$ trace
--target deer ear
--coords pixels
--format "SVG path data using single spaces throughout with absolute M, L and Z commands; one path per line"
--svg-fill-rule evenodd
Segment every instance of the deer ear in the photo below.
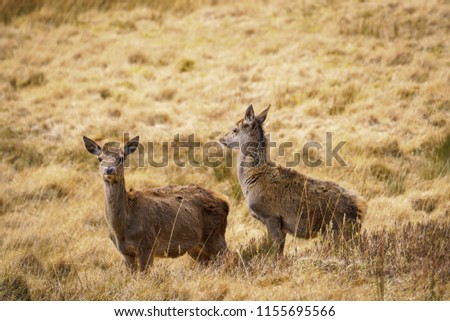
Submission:
M 255 118 L 254 110 L 252 104 L 249 104 L 251 105 L 247 108 L 244 119 L 244 123 L 250 124 L 253 123 L 253 122 Z
M 264 122 L 266 118 L 268 113 L 271 106 L 270 103 L 267 108 L 260 113 L 256 118 L 259 124 L 263 124 L 263 122 Z
M 100 146 L 99 145 L 89 138 L 85 136 L 83 136 L 83 140 L 86 148 L 88 152 L 97 156 L 99 156 L 102 152 L 102 150 Z
M 124 151 L 124 157 L 126 157 L 131 154 L 135 152 L 138 149 L 139 145 L 139 136 L 136 136 L 125 144 Z

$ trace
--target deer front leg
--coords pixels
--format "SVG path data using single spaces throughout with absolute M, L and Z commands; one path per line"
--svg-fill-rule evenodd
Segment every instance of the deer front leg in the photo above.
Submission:
M 111 232 L 109 233 L 109 237 L 112 242 L 117 249 L 118 249 L 118 245 L 117 244 L 115 235 Z
M 126 267 L 127 267 L 127 269 L 134 273 L 135 272 L 137 271 L 137 261 L 135 256 L 123 255 Z
M 252 210 L 250 210 L 251 215 L 256 219 L 264 223 L 264 219 L 255 212 Z
M 128 270 L 134 273 L 135 272 L 137 271 L 137 264 L 136 257 L 134 256 L 121 253 L 124 258 L 124 263 Z M 114 234 L 112 233 L 110 233 L 109 237 L 116 248 L 121 252 L 120 246 L 118 245 L 117 240 Z
M 282 231 L 282 227 L 281 218 L 279 217 L 267 217 L 264 219 L 268 232 L 269 240 L 272 242 L 273 246 L 273 250 L 274 250 L 276 254 L 281 256 L 283 253 L 285 242 L 286 233 Z
M 202 264 L 207 264 L 210 259 L 210 256 L 207 250 L 204 246 L 200 245 L 199 245 L 188 251 L 188 255 L 192 257 L 193 259 Z

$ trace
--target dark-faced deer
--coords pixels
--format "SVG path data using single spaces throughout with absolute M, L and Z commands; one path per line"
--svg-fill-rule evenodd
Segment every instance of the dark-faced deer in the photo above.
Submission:
M 263 125 L 269 111 L 269 107 L 256 117 L 251 104 L 245 112 L 245 117 L 236 123 L 232 130 L 221 138 L 220 142 L 229 148 L 240 147 L 239 159 L 238 176 L 241 188 L 252 215 L 266 225 L 269 237 L 273 243 L 276 253 L 282 254 L 284 248 L 286 232 L 297 237 L 308 238 L 315 236 L 320 232 L 330 231 L 337 232 L 347 238 L 360 230 L 360 226 L 366 211 L 366 203 L 362 198 L 332 182 L 313 179 L 291 169 L 275 166 L 269 159 Z
M 124 176 L 124 160 L 139 147 L 139 136 L 126 143 L 123 150 L 110 144 L 105 144 L 103 149 L 91 139 L 83 137 L 86 149 L 97 157 L 99 161 L 100 174 L 103 180 L 105 195 L 105 213 L 107 222 L 110 228 L 110 237 L 114 244 L 125 259 L 126 266 L 134 272 L 139 267 L 141 271 L 152 265 L 154 257 L 177 257 L 187 253 L 196 260 L 202 262 L 207 262 L 226 249 L 225 233 L 229 208 L 227 201 L 221 196 L 211 191 L 194 185 L 184 186 L 170 186 L 139 191 L 126 192 Z

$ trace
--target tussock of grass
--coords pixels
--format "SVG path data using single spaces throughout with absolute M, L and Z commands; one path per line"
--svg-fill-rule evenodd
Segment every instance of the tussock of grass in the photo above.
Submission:
M 128 61 L 132 64 L 145 64 L 149 61 L 148 60 L 147 56 L 141 53 L 134 53 L 128 57 Z
M 385 181 L 389 179 L 390 177 L 394 175 L 391 169 L 389 168 L 385 165 L 381 163 L 375 163 L 370 166 L 370 170 L 372 175 L 374 175 L 377 179 L 381 181 Z
M 407 88 L 399 89 L 398 94 L 399 98 L 403 100 L 407 100 L 411 99 L 417 95 L 418 93 L 418 87 L 413 87 L 411 88 Z
M 219 261 L 221 265 L 228 270 L 233 271 L 239 275 L 247 277 L 259 275 L 265 269 L 269 266 L 275 268 L 276 264 L 275 248 L 273 243 L 266 237 L 258 239 L 252 238 L 248 243 L 240 246 L 236 251 L 228 253 L 223 259 Z
M 404 51 L 400 52 L 395 52 L 393 56 L 391 57 L 390 58 L 388 62 L 387 62 L 389 66 L 396 66 L 403 65 L 407 65 L 412 62 L 413 57 L 411 53 L 406 51 L 407 52 Z
M 444 300 L 446 287 L 449 280 L 448 273 L 450 266 L 450 257 L 446 250 L 450 244 L 446 236 L 450 231 L 449 223 L 442 224 L 434 221 L 427 224 L 409 224 L 402 228 L 389 231 L 380 231 L 370 234 L 364 233 L 349 242 L 337 242 L 333 239 L 325 238 L 317 249 L 321 253 L 322 258 L 342 260 L 344 265 L 353 267 L 346 271 L 356 278 L 355 274 L 362 273 L 368 277 L 373 277 L 376 283 L 378 299 L 384 300 L 389 282 L 402 274 L 406 274 L 417 281 L 423 288 L 423 300 Z M 358 269 L 357 265 L 362 265 Z
M 45 269 L 41 261 L 33 254 L 27 254 L 19 260 L 17 266 L 23 273 L 27 274 L 38 275 L 42 275 L 45 271 Z
M 332 106 L 329 110 L 329 114 L 332 115 L 338 115 L 343 113 L 348 105 L 352 103 L 356 100 L 357 95 L 359 91 L 357 87 L 353 84 L 349 84 L 342 88 L 338 94 L 334 97 Z
M 20 140 L 2 140 L 0 143 L 0 147 L 4 154 L 4 156 L 7 162 L 12 165 L 15 170 L 21 171 L 27 168 L 32 167 L 42 166 L 46 162 L 44 155 L 35 144 L 31 143 L 24 142 Z
M 195 66 L 195 61 L 190 59 L 183 59 L 179 64 L 179 71 L 182 72 L 188 72 L 193 70 Z
M 431 147 L 431 150 L 429 156 L 431 160 L 431 166 L 428 170 L 429 177 L 437 177 L 447 175 L 450 171 L 450 135 L 443 138 L 438 140 L 435 145 Z
M 30 75 L 25 79 L 19 80 L 21 79 L 12 78 L 10 81 L 11 86 L 15 89 L 19 89 L 28 87 L 33 86 L 41 86 L 45 84 L 46 80 L 44 73 L 40 72 L 36 73 L 34 73 Z
M 168 87 L 167 88 L 163 88 L 156 96 L 155 99 L 159 101 L 169 101 L 173 100 L 176 95 L 177 91 L 177 89 L 176 88 Z
M 405 181 L 407 177 L 407 173 L 394 171 L 385 165 L 381 163 L 375 163 L 370 166 L 370 171 L 373 176 L 378 180 L 385 183 L 385 194 L 389 196 L 394 196 L 403 194 L 405 191 Z
M 243 200 L 243 195 L 239 181 L 236 175 L 237 174 L 233 174 L 228 177 L 229 185 L 228 189 L 223 192 L 230 198 L 234 200 L 241 201 Z
M 445 177 L 450 171 L 450 135 L 448 134 L 442 136 L 437 136 L 433 135 L 430 139 L 423 143 L 415 152 L 419 155 L 424 156 L 423 167 L 421 174 L 426 179 L 434 179 L 440 177 Z
M 430 213 L 436 209 L 438 201 L 436 197 L 432 197 L 428 196 L 429 197 L 418 197 L 411 199 L 411 207 L 416 211 L 425 211 L 426 213 Z
M 20 276 L 14 277 L 4 277 L 0 282 L 0 299 L 3 301 L 30 301 L 31 299 L 29 288 L 27 283 L 24 278 Z
M 376 142 L 371 146 L 366 146 L 366 151 L 371 154 L 373 155 L 374 154 L 380 157 L 384 157 L 388 156 L 395 157 L 399 157 L 402 155 L 402 151 L 400 147 L 399 141 L 395 138 L 393 138 L 386 142 Z
M 171 118 L 169 114 L 162 112 L 158 112 L 160 113 L 155 113 L 148 116 L 147 121 L 146 123 L 151 126 L 153 126 L 159 124 L 167 124 L 171 122 Z
M 111 91 L 107 88 L 104 88 L 99 91 L 100 96 L 102 99 L 106 99 L 112 96 L 112 95 Z
M 404 193 L 406 189 L 405 185 L 405 181 L 407 177 L 407 173 L 399 172 L 401 173 L 396 173 L 394 176 L 390 177 L 386 180 L 386 195 L 391 196 L 395 196 L 400 195 Z

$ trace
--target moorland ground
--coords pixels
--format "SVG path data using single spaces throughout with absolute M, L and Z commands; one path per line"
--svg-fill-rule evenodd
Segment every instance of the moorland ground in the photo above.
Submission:
M 114 2 L 80 1 L 76 7 L 71 1 L 4 1 L 0 10 L 0 152 L 0 298 L 4 300 L 424 300 L 449 300 L 450 169 L 450 72 L 449 37 L 450 5 L 445 1 L 213 1 L 136 1 L 126 6 Z M 237 181 L 235 169 L 179 166 L 137 168 L 135 156 L 125 174 L 127 186 L 136 189 L 173 184 L 197 184 L 227 195 L 231 205 L 226 236 L 231 253 L 208 267 L 199 266 L 186 257 L 178 259 L 158 259 L 149 273 L 132 275 L 125 270 L 122 259 L 110 241 L 103 213 L 104 203 L 103 184 L 97 170 L 97 160 L 85 151 L 81 136 L 86 135 L 98 141 L 123 141 L 123 132 L 141 136 L 141 141 L 170 141 L 177 132 L 184 138 L 193 132 L 200 142 L 215 141 L 241 117 L 250 102 L 257 111 L 272 103 L 265 127 L 275 141 L 291 141 L 295 145 L 276 161 L 282 165 L 309 140 L 325 144 L 325 132 L 332 132 L 335 141 L 347 141 L 339 153 L 348 165 L 309 167 L 300 164 L 296 169 L 315 178 L 331 180 L 366 197 L 368 209 L 361 237 L 352 243 L 336 244 L 330 239 L 301 240 L 288 237 L 284 258 L 276 262 L 267 256 L 264 239 L 265 227 L 250 216 Z M 312 155 L 324 160 L 323 150 Z

